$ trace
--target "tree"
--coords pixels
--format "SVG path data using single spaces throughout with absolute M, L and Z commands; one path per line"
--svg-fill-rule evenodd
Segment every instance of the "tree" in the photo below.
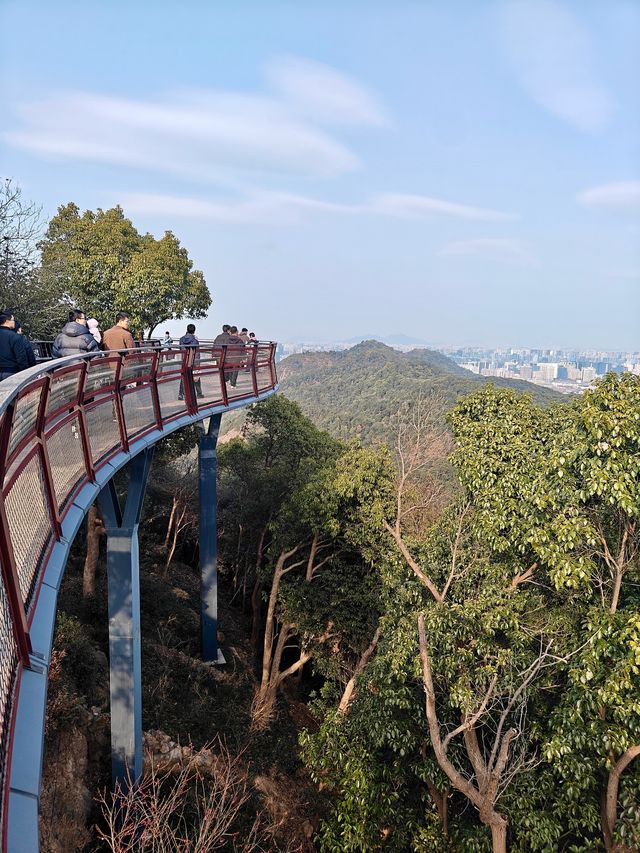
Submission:
M 376 552 L 380 583 L 380 634 L 375 651 L 359 670 L 348 715 L 335 706 L 336 691 L 325 685 L 315 710 L 322 720 L 319 732 L 302 734 L 303 755 L 314 778 L 331 794 L 331 808 L 319 836 L 322 850 L 382 849 L 487 850 L 486 825 L 495 851 L 592 851 L 602 843 L 608 852 L 637 849 L 640 808 L 640 753 L 638 542 L 639 377 L 610 375 L 576 402 L 543 412 L 526 397 L 488 387 L 462 401 L 450 415 L 456 446 L 453 457 L 464 493 L 435 523 L 405 514 L 415 503 L 401 460 L 395 501 L 368 501 L 365 516 L 371 553 Z M 406 472 L 422 459 L 411 440 L 402 446 Z
M 115 311 L 127 311 L 132 317 L 134 329 L 150 336 L 157 325 L 165 320 L 204 316 L 211 303 L 211 298 L 202 273 L 192 269 L 192 262 L 176 237 L 169 231 L 158 241 L 149 234 L 141 235 L 119 206 L 108 210 L 86 211 L 82 214 L 76 204 L 70 203 L 61 207 L 49 223 L 47 230 L 39 245 L 42 257 L 41 274 L 44 282 L 57 287 L 67 305 L 81 305 L 87 314 L 95 316 L 103 327 L 111 326 Z
M 640 811 L 640 773 L 634 760 L 640 750 L 640 706 L 637 676 L 640 671 L 638 619 L 640 484 L 640 376 L 609 374 L 572 405 L 541 412 L 527 399 L 489 388 L 461 403 L 450 417 L 458 444 L 455 458 L 460 475 L 478 510 L 478 528 L 496 552 L 522 555 L 523 569 L 513 581 L 542 584 L 548 580 L 561 593 L 574 620 L 578 652 L 572 659 L 561 696 L 553 711 L 545 752 L 561 782 L 555 810 L 586 845 L 594 843 L 600 830 L 606 850 L 624 849 L 624 844 L 638 844 L 637 828 Z
M 58 327 L 62 314 L 57 289 L 46 286 L 38 274 L 36 242 L 41 230 L 41 212 L 37 205 L 24 199 L 21 188 L 12 179 L 5 179 L 0 186 L 0 308 L 11 309 L 30 334 L 36 337 L 49 335 Z

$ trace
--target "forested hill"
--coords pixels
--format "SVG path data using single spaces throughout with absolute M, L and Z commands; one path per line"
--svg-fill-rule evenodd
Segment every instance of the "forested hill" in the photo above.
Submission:
M 418 395 L 439 392 L 452 406 L 458 398 L 473 391 L 489 380 L 471 373 L 440 353 L 426 349 L 416 349 L 404 354 L 376 340 L 363 342 L 346 351 L 295 354 L 283 359 L 278 369 L 282 392 L 289 398 L 299 403 L 305 413 L 319 426 L 342 438 L 361 437 L 364 442 L 391 437 L 389 419 L 403 403 L 415 399 Z M 541 406 L 567 399 L 563 395 L 523 381 L 492 378 L 494 385 L 529 392 Z

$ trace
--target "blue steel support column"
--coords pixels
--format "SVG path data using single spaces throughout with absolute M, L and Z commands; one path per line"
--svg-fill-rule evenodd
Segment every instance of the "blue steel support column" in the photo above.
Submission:
M 216 448 L 220 424 L 221 414 L 211 416 L 207 429 L 201 432 L 199 443 L 199 492 L 200 514 L 199 546 L 201 577 L 201 634 L 202 656 L 204 661 L 214 663 L 225 663 L 224 658 L 218 646 L 217 631 L 217 490 L 216 482 L 217 470 L 217 457 Z
M 142 714 L 141 645 L 138 528 L 153 452 L 151 446 L 134 457 L 129 466 L 129 482 L 124 511 L 120 507 L 114 484 L 110 481 L 100 494 L 99 501 L 107 532 L 107 553 L 109 632 L 111 737 L 112 777 L 114 787 L 117 781 L 124 788 L 139 778 L 142 772 Z

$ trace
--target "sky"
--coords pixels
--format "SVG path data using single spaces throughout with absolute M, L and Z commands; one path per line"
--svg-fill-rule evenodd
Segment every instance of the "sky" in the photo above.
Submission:
M 251 328 L 262 338 L 309 342 L 403 333 L 437 346 L 458 345 L 640 349 L 640 3 L 630 0 L 415 0 L 316 0 L 93 2 L 0 0 L 0 176 L 13 178 L 49 219 L 60 205 L 73 200 L 83 210 L 121 206 L 141 232 L 174 231 L 204 274 L 214 299 L 208 318 L 197 322 L 200 337 L 212 337 L 224 321 Z M 174 335 L 183 322 L 166 324 Z

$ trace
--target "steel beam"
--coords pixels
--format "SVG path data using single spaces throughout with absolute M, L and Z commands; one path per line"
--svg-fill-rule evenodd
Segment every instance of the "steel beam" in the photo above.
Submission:
M 107 533 L 107 557 L 108 591 L 110 682 L 112 782 L 125 789 L 139 778 L 142 772 L 142 683 L 138 528 L 154 447 L 149 447 L 132 459 L 129 468 L 129 485 L 123 511 L 111 479 L 100 494 L 99 501 Z
M 199 555 L 201 575 L 201 644 L 203 661 L 211 663 L 225 663 L 224 658 L 218 646 L 217 583 L 217 442 L 221 418 L 221 413 L 211 417 L 206 428 L 202 430 L 199 441 Z

